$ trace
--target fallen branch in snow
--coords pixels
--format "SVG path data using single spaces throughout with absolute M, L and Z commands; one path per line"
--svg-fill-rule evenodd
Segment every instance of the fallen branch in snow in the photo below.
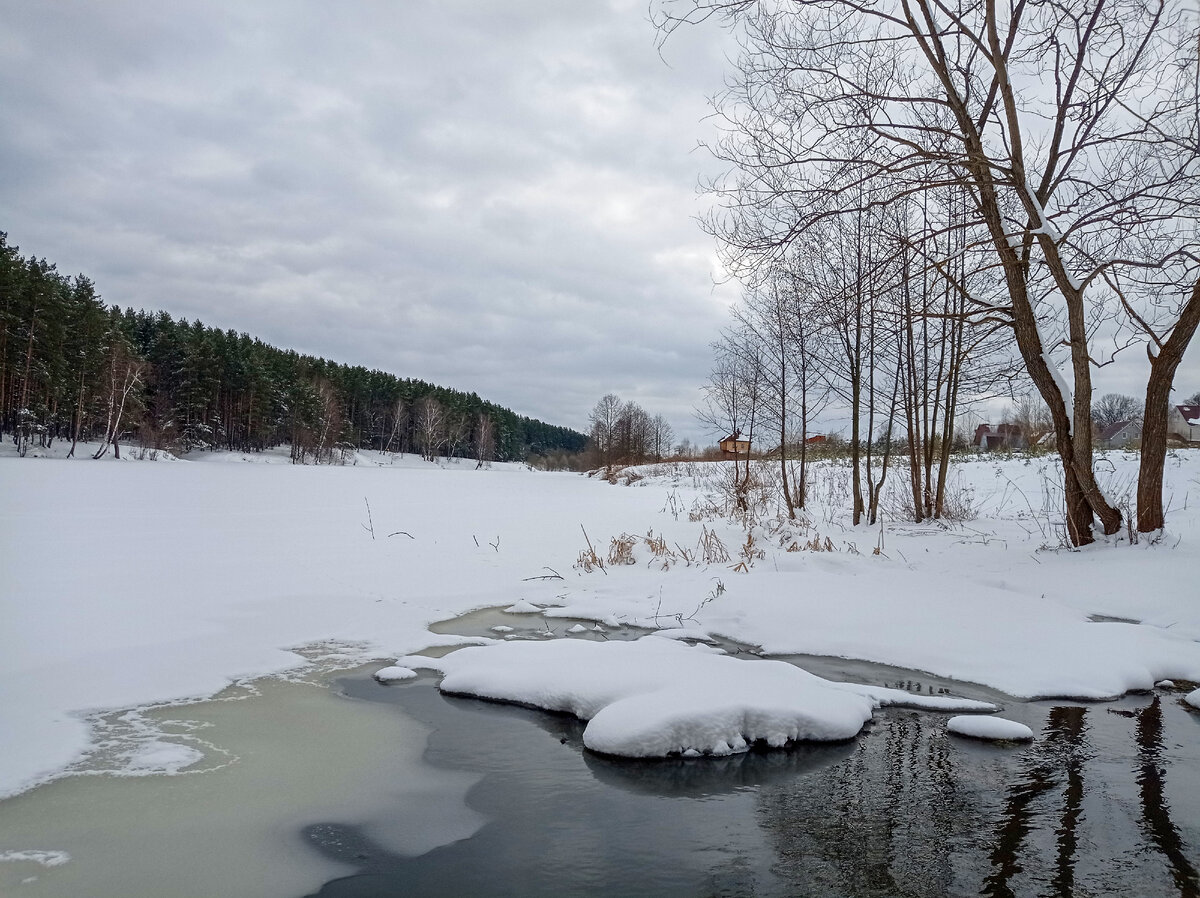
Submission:
M 406 536 L 411 539 L 416 539 L 411 534 L 405 531 L 396 531 L 388 534 L 388 538 L 398 535 L 402 535 Z
M 551 571 L 551 574 L 534 576 L 526 578 L 523 578 L 522 582 L 541 580 L 549 580 L 556 579 L 561 580 L 565 579 L 564 577 L 552 568 L 545 566 L 545 570 Z

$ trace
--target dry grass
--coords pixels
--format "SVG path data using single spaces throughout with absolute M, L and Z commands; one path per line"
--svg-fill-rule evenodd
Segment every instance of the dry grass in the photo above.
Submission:
M 636 563 L 636 558 L 632 552 L 638 538 L 625 533 L 617 537 L 613 537 L 610 542 L 607 561 L 611 565 L 632 565 Z
M 594 570 L 598 569 L 606 573 L 604 561 L 597 554 L 591 541 L 586 532 L 586 530 L 581 524 L 581 528 L 587 544 L 587 548 L 581 551 L 574 567 L 589 573 Z
M 726 563 L 731 560 L 728 550 L 715 532 L 704 526 L 696 548 L 696 556 L 699 562 L 705 564 L 715 564 Z
M 747 573 L 756 561 L 765 558 L 765 551 L 756 544 L 753 531 L 748 531 L 745 542 L 739 549 L 739 556 L 741 560 L 733 566 L 733 571 Z

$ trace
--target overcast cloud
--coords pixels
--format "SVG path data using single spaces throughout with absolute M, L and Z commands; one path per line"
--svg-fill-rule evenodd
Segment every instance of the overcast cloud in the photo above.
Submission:
M 519 412 L 582 429 L 598 396 L 612 390 L 670 418 L 681 432 L 696 432 L 690 415 L 734 286 L 717 287 L 714 245 L 697 227 L 697 178 L 710 159 L 693 148 L 708 133 L 706 96 L 718 90 L 726 67 L 721 33 L 713 27 L 679 35 L 659 58 L 643 0 L 359 3 L 6 3 L 0 42 L 0 209 L 10 241 L 70 272 L 91 275 L 108 303 L 157 310 L 256 335 L 276 345 L 480 393 Z
M 712 135 L 706 98 L 721 88 L 729 44 L 716 26 L 681 29 L 658 56 L 644 0 L 355 3 L 286 2 L 52 3 L 0 0 L 0 226 L 21 249 L 92 277 L 110 304 L 155 310 L 253 334 L 275 345 L 475 392 L 524 414 L 582 429 L 595 399 L 611 390 L 669 418 L 681 436 L 704 436 L 691 414 L 736 285 L 713 286 L 720 273 L 712 243 L 693 220 L 705 208 L 695 183 L 715 165 L 695 144 Z M 1142 394 L 1135 361 L 1099 375 L 1097 389 Z M 1178 379 L 1182 389 L 1200 388 L 1194 353 Z

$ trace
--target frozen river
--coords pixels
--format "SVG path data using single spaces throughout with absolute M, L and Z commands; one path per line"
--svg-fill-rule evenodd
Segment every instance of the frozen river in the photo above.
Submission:
M 1182 706 L 1179 691 L 1160 690 L 1110 703 L 1020 702 L 988 690 L 876 665 L 819 658 L 795 658 L 818 675 L 925 692 L 944 690 L 1004 705 L 1004 715 L 1034 728 L 1032 745 L 1000 747 L 950 736 L 939 713 L 883 710 L 856 741 L 718 758 L 630 761 L 602 757 L 583 750 L 579 720 L 526 708 L 441 695 L 432 676 L 385 687 L 365 669 L 244 683 L 209 701 L 111 713 L 97 719 L 102 743 L 70 775 L 0 803 L 0 894 L 19 896 L 176 896 L 593 895 L 966 896 L 1081 895 L 1200 896 L 1200 715 Z M 487 614 L 457 623 L 459 632 L 490 625 Z

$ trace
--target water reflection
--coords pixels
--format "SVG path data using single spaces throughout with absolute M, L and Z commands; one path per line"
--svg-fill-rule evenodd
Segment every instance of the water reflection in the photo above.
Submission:
M 794 886 L 793 894 L 819 896 L 926 896 L 953 894 L 956 875 L 952 849 L 956 827 L 973 816 L 973 805 L 958 787 L 958 774 L 944 734 L 942 717 L 908 712 L 890 712 L 880 717 L 846 762 L 781 787 L 764 789 L 760 806 L 760 823 L 772 834 L 780 870 Z
M 392 702 L 432 728 L 425 760 L 437 767 L 472 770 L 484 775 L 466 800 L 489 821 L 472 838 L 410 858 L 390 854 L 354 827 L 329 824 L 310 828 L 304 833 L 327 859 L 358 864 L 359 873 L 327 883 L 319 894 L 324 898 L 408 895 L 619 896 L 788 895 L 788 888 L 771 872 L 772 853 L 755 821 L 756 793 L 752 787 L 755 775 L 793 776 L 823 759 L 800 755 L 791 763 L 763 755 L 747 755 L 721 770 L 682 765 L 664 766 L 641 765 L 601 760 L 583 751 L 580 722 L 571 717 L 473 699 L 442 696 L 429 681 L 384 688 L 370 682 L 345 681 L 347 693 Z M 830 765 L 845 755 L 844 748 L 823 758 Z
M 901 709 L 885 710 L 855 742 L 709 759 L 628 762 L 594 755 L 581 748 L 582 725 L 572 717 L 437 694 L 431 683 L 385 688 L 368 681 L 350 689 L 365 698 L 393 701 L 433 729 L 426 761 L 484 774 L 467 803 L 490 820 L 474 837 L 415 858 L 389 857 L 348 827 L 324 833 L 328 859 L 359 864 L 360 874 L 327 884 L 321 896 L 428 895 L 769 895 L 832 898 L 905 898 L 1099 895 L 1198 898 L 1196 865 L 1200 834 L 1200 744 L 1193 719 L 1174 703 L 1143 697 L 1096 705 L 1013 704 L 1005 711 L 1040 734 L 1032 746 L 999 746 L 950 737 L 940 715 Z
M 1165 798 L 1165 773 L 1162 761 L 1163 743 L 1163 715 L 1160 697 L 1156 695 L 1150 705 L 1137 712 L 1136 736 L 1140 764 L 1136 774 L 1140 792 L 1143 823 L 1151 840 L 1166 859 L 1174 882 L 1182 898 L 1200 898 L 1200 876 L 1195 863 L 1189 859 L 1178 829 L 1172 819 L 1170 808 Z
M 1196 865 L 1200 844 L 1200 749 L 1190 730 L 1184 740 L 1170 738 L 1169 727 L 1191 724 L 1188 715 L 1157 699 L 1129 698 L 1115 706 L 1023 705 L 1008 710 L 1042 732 L 1029 748 L 1002 747 L 950 739 L 938 716 L 895 712 L 881 715 L 847 761 L 761 790 L 760 821 L 773 836 L 778 871 L 800 896 L 1065 896 L 1102 894 L 1198 898 Z
M 788 781 L 796 777 L 845 760 L 855 752 L 854 742 L 795 746 L 787 750 L 764 750 L 719 757 L 631 760 L 598 755 L 588 752 L 582 754 L 586 767 L 598 782 L 638 794 L 693 798 L 705 798 L 761 787 L 768 784 Z
M 1076 852 L 1084 789 L 1084 765 L 1088 752 L 1085 733 L 1088 708 L 1077 706 L 1059 706 L 1050 710 L 1042 737 L 1026 756 L 1026 772 L 1009 790 L 990 859 L 994 871 L 986 879 L 981 893 L 992 898 L 1012 898 L 1016 894 L 1011 887 L 1011 879 L 1023 869 L 1021 864 L 1022 848 L 1030 831 L 1045 820 L 1047 826 L 1057 817 L 1055 865 L 1049 895 L 1067 897 L 1074 893 Z M 1038 810 L 1040 799 L 1052 804 L 1055 792 L 1061 790 L 1061 810 Z

